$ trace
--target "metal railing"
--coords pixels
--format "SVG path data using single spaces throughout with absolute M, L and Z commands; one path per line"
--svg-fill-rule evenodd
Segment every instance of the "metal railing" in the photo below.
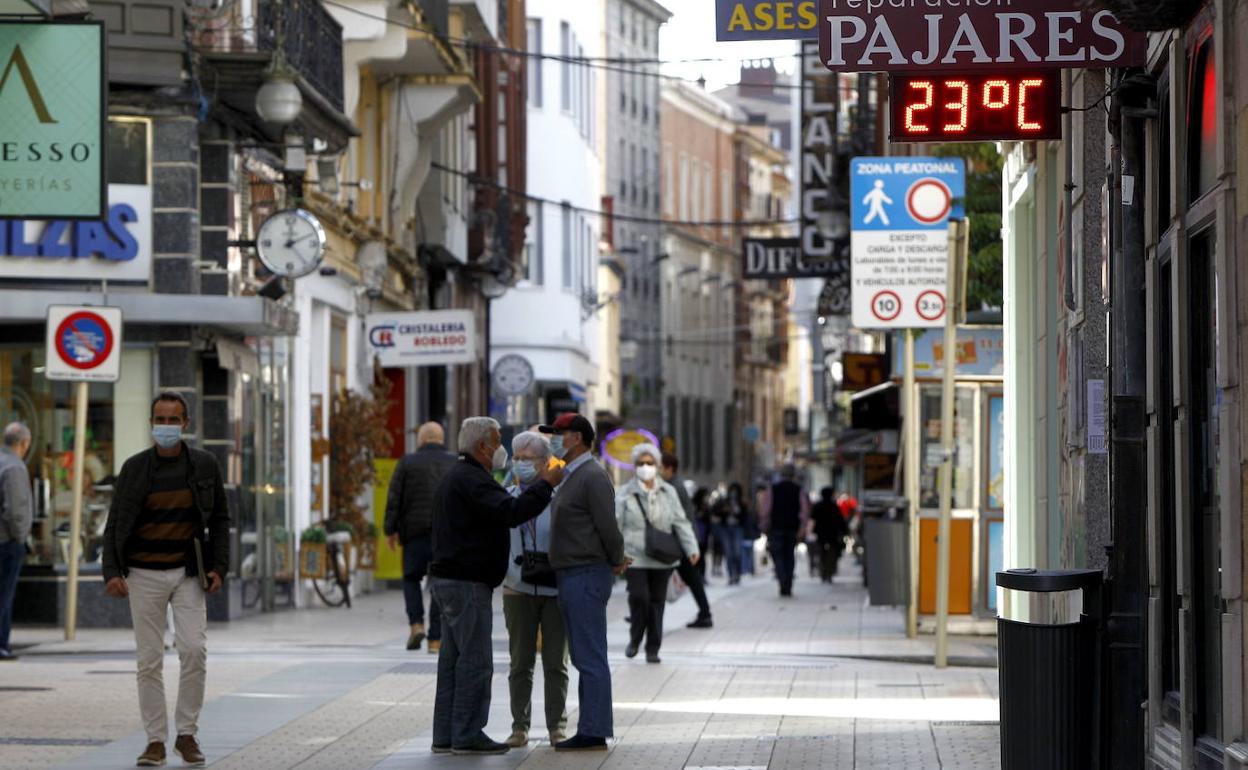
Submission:
M 449 31 L 449 0 L 417 0 L 417 4 L 426 20 L 434 29 L 437 34 L 443 38 L 447 38 Z
M 336 110 L 342 111 L 344 103 L 343 47 L 342 28 L 318 0 L 270 0 L 260 3 L 257 12 L 257 46 L 259 50 L 275 52 L 279 45 L 288 64 L 322 95 Z

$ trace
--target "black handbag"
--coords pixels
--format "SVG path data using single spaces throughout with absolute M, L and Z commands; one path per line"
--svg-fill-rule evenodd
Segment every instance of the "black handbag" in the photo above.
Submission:
M 641 510 L 646 527 L 645 534 L 645 555 L 650 558 L 663 563 L 669 563 L 679 561 L 685 556 L 679 540 L 673 532 L 660 530 L 652 524 L 640 495 L 635 492 L 634 496 Z
M 519 558 L 521 570 L 521 580 L 531 585 L 549 588 L 557 588 L 557 579 L 556 574 L 549 561 L 549 555 L 545 552 L 524 549 L 524 528 L 522 524 L 521 529 L 522 554 Z M 534 537 L 534 547 L 536 547 L 536 537 Z

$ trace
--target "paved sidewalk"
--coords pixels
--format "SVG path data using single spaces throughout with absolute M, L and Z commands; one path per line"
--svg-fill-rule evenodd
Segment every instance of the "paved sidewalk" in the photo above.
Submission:
M 899 610 L 868 607 L 857 575 L 848 575 L 832 587 L 799 578 L 794 599 L 780 600 L 772 580 L 748 577 L 740 587 L 712 587 L 715 628 L 704 632 L 683 628 L 695 611 L 689 596 L 670 605 L 661 666 L 623 658 L 626 604 L 621 586 L 611 604 L 611 641 L 617 740 L 610 753 L 559 755 L 549 749 L 542 724 L 535 724 L 530 748 L 493 758 L 432 756 L 429 751 L 435 671 L 433 656 L 403 651 L 404 624 L 400 591 L 363 597 L 352 610 L 311 609 L 244 620 L 210 629 L 209 688 L 200 737 L 213 768 L 353 770 L 413 768 L 733 768 L 999 768 L 995 650 L 991 639 L 952 639 L 953 658 L 973 665 L 937 671 L 929 665 L 905 662 L 930 657 L 932 639 L 906 640 Z M 130 767 L 143 746 L 133 682 L 133 643 L 126 632 L 88 631 L 70 645 L 50 631 L 18 629 L 15 644 L 30 644 L 20 662 L 0 667 L 0 767 L 42 769 L 53 767 L 105 769 Z M 496 598 L 494 691 L 489 732 L 500 740 L 510 732 L 505 630 Z M 166 661 L 166 682 L 176 683 L 177 661 L 172 651 Z M 542 714 L 539 665 L 533 713 Z M 568 706 L 575 725 L 575 673 Z

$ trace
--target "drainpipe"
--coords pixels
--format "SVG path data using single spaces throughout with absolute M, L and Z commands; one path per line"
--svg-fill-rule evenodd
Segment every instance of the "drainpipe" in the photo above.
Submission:
M 1145 158 L 1144 124 L 1147 93 L 1124 83 L 1123 71 L 1115 71 L 1116 92 L 1111 98 L 1109 129 L 1111 134 L 1109 204 L 1111 221 L 1109 341 L 1110 413 L 1110 482 L 1111 542 L 1107 549 L 1109 572 L 1106 588 L 1102 714 L 1103 724 L 1101 749 L 1102 767 L 1125 770 L 1143 767 L 1145 690 L 1147 679 L 1145 648 L 1147 495 L 1141 480 L 1147 477 L 1146 436 L 1147 339 L 1141 332 L 1147 326 L 1145 285 L 1146 275 L 1143 173 Z

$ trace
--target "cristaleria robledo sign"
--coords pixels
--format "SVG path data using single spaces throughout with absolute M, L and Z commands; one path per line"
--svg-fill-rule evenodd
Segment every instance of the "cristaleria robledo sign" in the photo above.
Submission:
M 104 130 L 106 113 L 103 23 L 97 22 L 65 23 L 13 22 L 0 22 L 0 218 L 31 219 L 105 219 L 107 198 L 104 183 Z
M 1019 69 L 1098 68 L 1143 65 L 1147 43 L 1146 35 L 1125 29 L 1109 11 L 1086 7 L 1082 0 L 821 0 L 819 36 L 821 61 L 831 70 L 842 71 L 975 70 L 988 67 L 998 70 Z

